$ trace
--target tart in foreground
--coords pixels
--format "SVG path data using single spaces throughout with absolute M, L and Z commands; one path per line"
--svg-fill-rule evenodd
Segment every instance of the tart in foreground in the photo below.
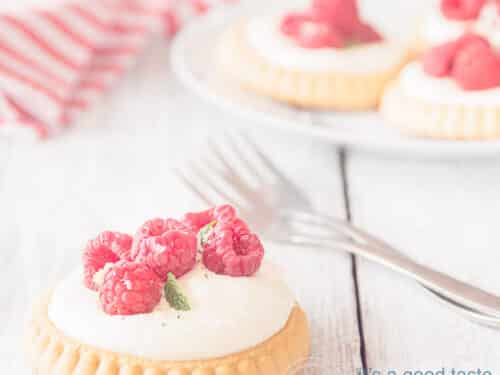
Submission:
M 313 0 L 309 8 L 304 10 L 284 12 L 246 19 L 235 24 L 223 33 L 216 47 L 215 62 L 218 69 L 222 74 L 250 91 L 292 105 L 313 109 L 349 111 L 376 109 L 386 83 L 394 78 L 410 56 L 409 49 L 401 41 L 387 40 L 373 26 L 361 19 L 355 0 Z
M 39 375 L 60 375 L 64 374 L 93 375 L 114 375 L 118 374 L 137 375 L 162 375 L 166 374 L 187 375 L 213 375 L 217 374 L 232 375 L 288 375 L 290 369 L 295 368 L 296 364 L 305 362 L 309 354 L 309 331 L 306 316 L 299 306 L 295 305 L 284 328 L 269 339 L 258 345 L 241 352 L 217 358 L 201 360 L 172 361 L 152 360 L 130 355 L 122 354 L 96 348 L 79 342 L 66 336 L 54 326 L 48 317 L 48 307 L 51 295 L 49 294 L 39 302 L 34 311 L 33 321 L 30 327 L 28 347 L 33 371 Z
M 155 219 L 144 224 L 134 237 L 115 232 L 104 232 L 88 244 L 85 250 L 83 269 L 78 269 L 40 300 L 35 306 L 27 344 L 33 372 L 39 375 L 133 375 L 195 374 L 200 375 L 240 374 L 284 375 L 308 359 L 310 348 L 309 328 L 306 317 L 281 277 L 279 268 L 264 259 L 264 250 L 260 241 L 237 216 L 230 206 L 222 206 L 200 213 L 186 215 L 183 220 Z

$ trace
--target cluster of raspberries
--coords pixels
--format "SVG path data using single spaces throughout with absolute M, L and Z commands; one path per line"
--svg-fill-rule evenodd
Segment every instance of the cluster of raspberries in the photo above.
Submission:
M 493 88 L 500 86 L 500 55 L 499 51 L 495 50 L 488 40 L 478 35 L 472 34 L 466 34 L 458 39 L 430 49 L 423 57 L 423 67 L 425 72 L 430 75 L 436 77 L 450 77 L 456 81 L 464 90 L 483 90 Z
M 478 18 L 483 8 L 489 0 L 441 0 L 441 5 L 440 5 L 442 14 L 447 18 L 451 20 L 462 21 L 467 21 L 474 20 Z M 494 0 L 498 5 L 500 9 L 500 0 Z
M 203 212 L 186 214 L 182 220 L 168 219 L 157 219 L 149 220 L 141 226 L 134 237 L 127 234 L 107 231 L 90 240 L 85 248 L 83 257 L 84 269 L 84 283 L 86 287 L 99 293 L 99 298 L 104 312 L 111 315 L 127 315 L 151 312 L 160 301 L 163 287 L 170 272 L 178 278 L 192 270 L 196 263 L 198 250 L 202 252 L 202 260 L 206 268 L 212 272 L 236 277 L 253 275 L 260 267 L 264 254 L 264 249 L 259 239 L 237 215 L 234 208 L 228 205 L 223 205 Z
M 298 45 L 304 48 L 342 48 L 361 43 L 368 43 L 379 42 L 384 38 L 370 25 L 362 20 L 359 13 L 356 0 L 312 0 L 311 8 L 303 12 L 297 12 L 286 14 L 281 23 L 281 31 L 286 35 L 296 41 Z

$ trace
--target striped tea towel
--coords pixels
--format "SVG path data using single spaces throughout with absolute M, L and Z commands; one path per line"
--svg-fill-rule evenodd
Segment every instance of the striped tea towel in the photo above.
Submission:
M 56 134 L 73 122 L 77 115 L 88 108 L 123 75 L 136 60 L 138 55 L 153 34 L 163 32 L 168 36 L 172 36 L 185 19 L 203 12 L 215 1 L 198 0 L 67 0 L 50 9 L 35 9 L 23 12 L 0 14 L 0 130 L 14 130 L 20 127 L 33 130 L 35 134 L 42 138 Z

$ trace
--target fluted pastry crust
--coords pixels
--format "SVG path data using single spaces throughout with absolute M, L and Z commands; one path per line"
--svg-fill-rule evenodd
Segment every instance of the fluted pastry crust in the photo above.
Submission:
M 106 351 L 83 344 L 67 337 L 52 324 L 48 317 L 48 307 L 51 296 L 50 292 L 36 304 L 30 326 L 27 343 L 29 357 L 34 373 L 38 375 L 285 375 L 289 373 L 289 369 L 304 361 L 308 358 L 310 350 L 309 328 L 305 314 L 298 305 L 295 306 L 285 327 L 275 335 L 261 344 L 242 352 L 208 360 L 182 361 L 166 361 L 150 360 L 133 356 Z
M 483 140 L 500 138 L 500 104 L 496 107 L 456 105 L 446 105 L 412 98 L 405 95 L 397 81 L 388 87 L 382 101 L 381 110 L 383 116 L 393 125 L 405 133 L 417 136 L 443 139 L 466 140 Z
M 259 56 L 245 40 L 244 35 L 243 25 L 239 24 L 226 31 L 221 38 L 216 48 L 215 59 L 217 67 L 223 75 L 228 76 L 245 88 L 258 94 L 297 106 L 313 109 L 333 109 L 343 111 L 366 110 L 373 109 L 377 107 L 385 86 L 390 80 L 394 78 L 402 67 L 411 58 L 410 51 L 390 70 L 364 74 L 360 74 L 331 71 L 317 73 L 291 70 L 270 64 L 263 58 Z

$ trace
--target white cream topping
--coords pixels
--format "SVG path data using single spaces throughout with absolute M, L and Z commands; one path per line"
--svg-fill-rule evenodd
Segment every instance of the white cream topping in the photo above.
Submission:
M 491 41 L 490 42 L 500 48 L 500 16 L 498 12 L 498 7 L 493 1 L 484 6 L 477 20 L 465 21 L 452 20 L 448 19 L 442 14 L 438 4 L 435 5 L 423 25 L 421 33 L 425 41 L 432 46 L 439 45 L 458 38 L 468 31 L 480 34 Z
M 350 73 L 367 73 L 390 69 L 400 64 L 406 55 L 406 48 L 403 42 L 395 41 L 386 41 L 379 43 L 367 44 L 350 48 L 340 49 L 329 48 L 313 49 L 302 48 L 280 31 L 280 22 L 282 14 L 269 16 L 263 16 L 249 20 L 246 26 L 246 35 L 249 45 L 263 58 L 272 64 L 292 70 L 305 71 L 329 71 L 333 70 Z
M 450 78 L 439 78 L 433 77 L 424 72 L 421 62 L 415 62 L 410 64 L 401 72 L 399 80 L 402 89 L 405 95 L 411 97 L 428 102 L 439 103 L 445 105 L 463 105 L 489 107 L 500 107 L 500 88 L 495 88 L 486 90 L 468 91 L 461 89 L 454 80 Z
M 164 299 L 153 313 L 128 316 L 109 316 L 103 312 L 98 300 L 98 294 L 85 288 L 82 281 L 82 271 L 78 270 L 73 273 L 56 288 L 53 294 L 48 313 L 53 324 L 67 336 L 92 346 L 106 350 L 159 360 L 188 360 L 212 358 L 239 352 L 261 343 L 281 330 L 287 322 L 296 300 L 281 277 L 281 273 L 278 267 L 265 261 L 257 274 L 251 277 L 231 277 L 212 273 L 200 265 L 178 280 L 181 289 L 188 298 L 192 309 L 186 312 L 178 312 L 171 308 Z
M 422 35 L 427 44 L 431 46 L 439 45 L 458 38 L 464 34 L 467 29 L 471 27 L 471 23 L 462 21 L 450 20 L 443 16 L 438 6 L 436 6 L 429 15 L 422 26 Z
M 482 11 L 480 17 L 474 27 L 474 30 L 479 34 L 487 38 L 494 47 L 500 49 L 500 7 L 494 3 L 490 3 L 485 6 Z

